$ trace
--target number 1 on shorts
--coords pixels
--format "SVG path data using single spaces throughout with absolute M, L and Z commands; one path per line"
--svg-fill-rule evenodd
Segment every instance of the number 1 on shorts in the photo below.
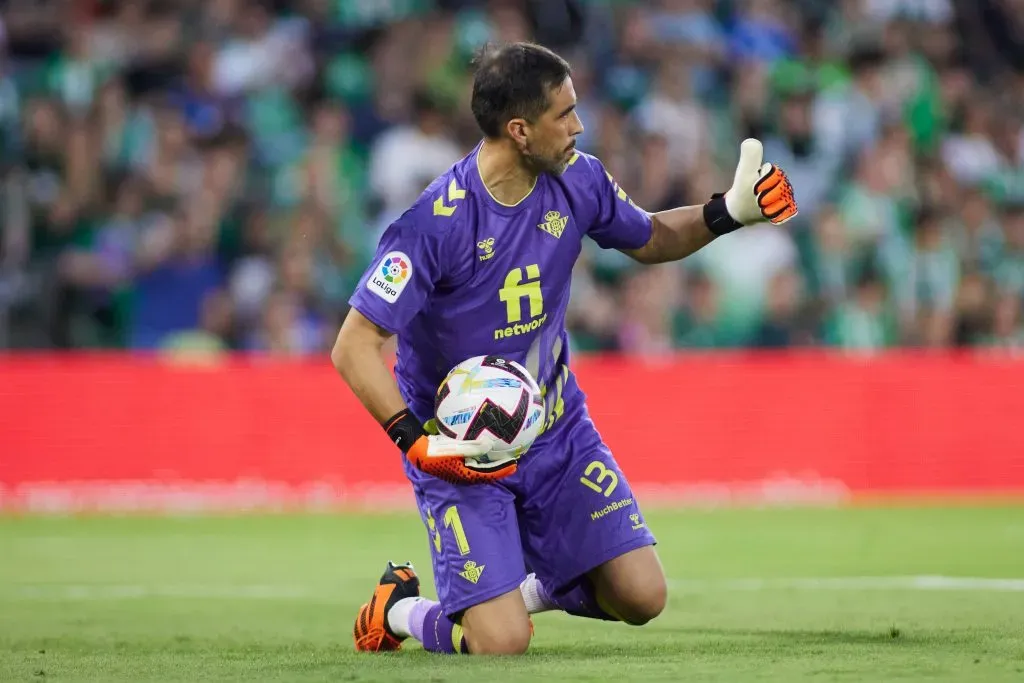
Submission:
M 453 505 L 446 510 L 444 517 L 444 521 L 445 527 L 451 529 L 456 541 L 457 546 L 460 554 L 464 556 L 469 554 L 470 550 L 470 546 L 467 538 L 464 529 L 457 507 Z

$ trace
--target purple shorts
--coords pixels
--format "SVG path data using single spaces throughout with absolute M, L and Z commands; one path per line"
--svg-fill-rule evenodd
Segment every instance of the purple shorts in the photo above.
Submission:
M 406 473 L 413 485 L 419 510 L 428 531 L 437 594 L 445 612 L 449 616 L 518 588 L 528 572 L 534 572 L 551 593 L 569 589 L 590 570 L 629 551 L 655 543 L 627 481 L 579 400 L 547 431 L 540 436 L 520 462 L 517 473 L 494 484 L 455 486 L 425 474 L 405 463 Z

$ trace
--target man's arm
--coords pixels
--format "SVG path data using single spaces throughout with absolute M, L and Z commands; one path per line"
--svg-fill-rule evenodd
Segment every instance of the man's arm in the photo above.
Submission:
M 406 408 L 396 382 L 383 358 L 382 350 L 385 343 L 392 335 L 372 322 L 353 307 L 344 320 L 331 353 L 331 359 L 334 366 L 359 400 L 379 423 L 383 423 Z
M 421 425 L 405 404 L 395 380 L 382 355 L 383 344 L 393 335 L 371 321 L 353 307 L 343 323 L 331 353 L 332 363 L 370 414 L 380 423 L 396 446 L 402 450 L 411 464 L 418 469 L 446 481 L 459 484 L 492 482 L 515 473 L 518 466 L 514 465 L 491 471 L 470 468 L 466 461 L 486 454 L 492 446 L 491 441 L 475 439 L 456 440 L 440 435 L 428 436 Z
M 789 180 L 780 169 L 771 164 L 763 163 L 763 150 L 760 141 L 749 139 L 743 142 L 732 187 L 723 195 L 715 195 L 704 205 L 682 207 L 652 214 L 651 237 L 643 247 L 623 252 L 642 263 L 651 264 L 679 260 L 699 250 L 717 237 L 745 226 L 765 221 L 779 226 L 797 214 L 797 206 Z
M 654 264 L 675 261 L 686 257 L 712 242 L 718 236 L 707 227 L 704 217 L 703 206 L 696 205 L 677 208 L 656 213 L 651 215 L 652 231 L 649 241 L 642 248 L 623 251 L 639 263 Z

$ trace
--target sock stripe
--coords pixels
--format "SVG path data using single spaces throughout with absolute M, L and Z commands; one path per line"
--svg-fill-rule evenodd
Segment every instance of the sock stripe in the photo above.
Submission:
M 456 623 L 453 627 L 451 636 L 453 649 L 455 653 L 459 653 L 463 652 L 464 634 L 463 628 Z
M 607 600 L 605 600 L 601 593 L 595 591 L 595 601 L 598 607 L 610 617 L 617 621 L 623 622 L 625 621 L 610 605 Z

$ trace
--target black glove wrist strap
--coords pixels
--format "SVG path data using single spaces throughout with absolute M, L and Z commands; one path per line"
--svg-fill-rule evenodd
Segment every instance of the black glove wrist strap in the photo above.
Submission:
M 735 220 L 728 212 L 725 200 L 723 193 L 715 193 L 712 197 L 703 207 L 703 215 L 706 225 L 710 231 L 716 235 L 720 236 L 736 230 L 744 226 Z
M 425 434 L 422 426 L 412 413 L 406 408 L 384 421 L 382 425 L 388 436 L 403 453 L 407 453 L 417 439 Z

